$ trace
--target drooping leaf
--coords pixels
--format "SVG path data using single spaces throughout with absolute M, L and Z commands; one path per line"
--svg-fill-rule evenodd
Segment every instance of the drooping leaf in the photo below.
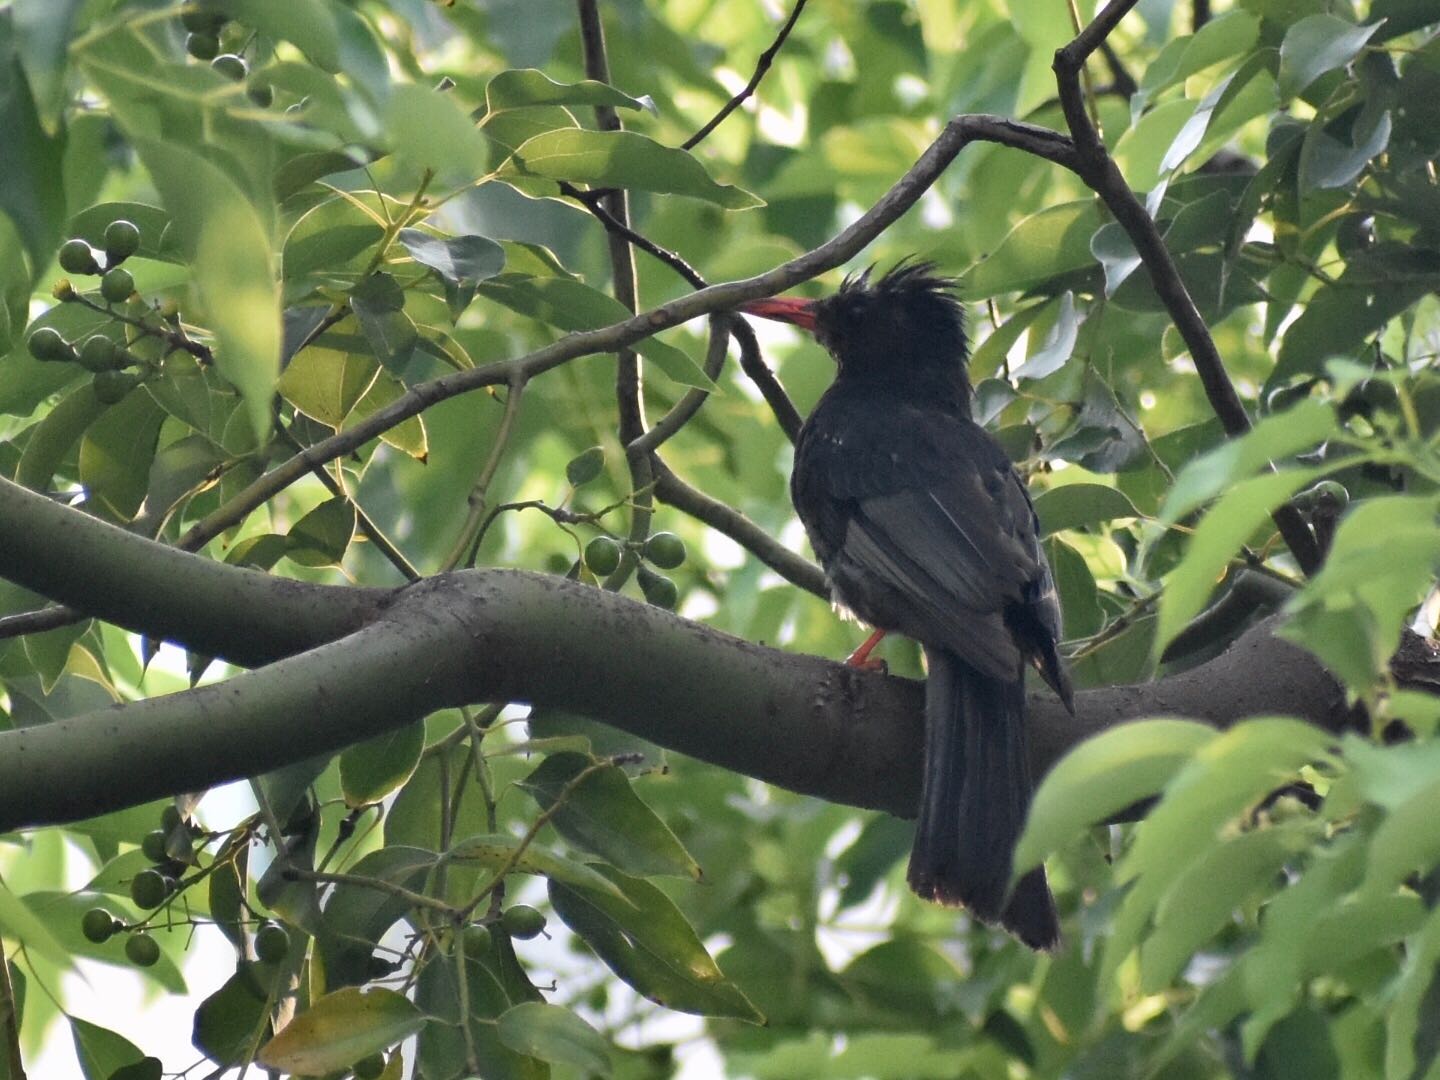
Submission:
M 731 210 L 753 208 L 763 202 L 742 188 L 716 183 L 698 160 L 686 151 L 670 148 L 635 132 L 569 129 L 548 132 L 527 140 L 499 170 L 498 177 L 535 176 L 578 183 L 688 196 L 709 201 Z
M 549 890 L 551 902 L 560 918 L 593 948 L 614 973 L 646 997 L 677 1011 L 763 1022 L 763 1018 L 740 990 L 726 979 L 679 910 L 654 885 L 601 866 L 596 871 L 615 885 L 618 896 L 573 888 L 552 878 Z
M 640 799 L 621 768 L 611 765 L 591 774 L 571 790 L 550 820 L 560 834 L 575 845 L 600 856 L 626 872 L 634 875 L 673 874 L 699 880 L 701 870 L 665 823 Z M 564 791 L 592 763 L 587 756 L 576 753 L 557 753 L 549 756 L 520 784 L 546 811 L 555 806 Z
M 260 1051 L 257 1059 L 266 1066 L 302 1074 L 319 1075 L 348 1067 L 362 1058 L 388 1048 L 421 1030 L 426 1022 L 422 1013 L 404 995 L 382 988 L 361 989 L 343 988 L 318 999 L 275 1035 Z

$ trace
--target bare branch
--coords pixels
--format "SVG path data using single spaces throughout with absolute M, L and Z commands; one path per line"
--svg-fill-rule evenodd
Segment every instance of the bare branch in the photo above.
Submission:
M 1062 105 L 1077 159 L 1074 172 L 1097 193 L 1126 232 L 1188 348 L 1210 404 L 1228 434 L 1235 437 L 1251 429 L 1250 420 L 1224 366 L 1213 339 L 1167 248 L 1153 219 L 1123 177 L 1087 113 L 1080 75 L 1085 62 L 1138 0 L 1112 0 L 1074 40 L 1056 52 L 1053 64 Z M 1274 511 L 1275 522 L 1301 569 L 1312 574 L 1319 566 L 1319 553 L 1310 529 L 1294 506 L 1286 505 Z
M 682 144 L 682 149 L 688 150 L 693 149 L 754 93 L 796 24 L 808 0 L 796 0 L 796 4 L 771 45 L 759 57 L 754 72 L 745 87 L 728 101 L 713 117 Z

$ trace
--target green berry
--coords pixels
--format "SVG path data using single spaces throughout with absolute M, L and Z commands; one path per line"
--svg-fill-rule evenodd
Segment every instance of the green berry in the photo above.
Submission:
M 686 550 L 683 541 L 672 532 L 660 532 L 650 536 L 642 548 L 644 557 L 654 565 L 663 569 L 676 569 L 686 560 Z
M 144 934 L 134 934 L 125 942 L 125 953 L 129 960 L 137 966 L 142 967 L 153 966 L 160 959 L 160 948 L 153 938 Z
M 88 370 L 95 372 L 109 371 L 123 367 L 124 358 L 119 347 L 113 339 L 103 334 L 95 334 L 85 339 L 78 351 L 79 363 Z
M 192 32 L 187 35 L 185 45 L 187 53 L 195 59 L 203 61 L 213 60 L 219 53 L 219 40 L 216 34 L 206 31 Z
M 169 858 L 166 846 L 166 840 L 167 834 L 162 830 L 155 830 L 146 834 L 141 843 L 141 850 L 145 857 L 153 864 L 159 864 L 167 862 Z
M 86 911 L 82 917 L 81 927 L 84 937 L 92 943 L 99 944 L 106 942 L 115 933 L 116 921 L 108 911 L 102 908 L 96 907 Z
M 637 580 L 647 601 L 653 605 L 672 611 L 678 603 L 678 588 L 672 580 L 663 575 L 657 574 L 642 565 L 637 574 Z
M 117 267 L 106 272 L 101 280 L 100 290 L 103 297 L 111 303 L 121 303 L 129 299 L 135 292 L 133 276 L 127 270 Z
M 1347 505 L 1350 499 L 1348 491 L 1343 484 L 1332 479 L 1326 479 L 1318 483 L 1312 490 L 1315 502 L 1319 504 L 1327 504 L 1332 507 L 1337 508 Z
M 492 947 L 493 941 L 492 933 L 486 925 L 476 923 L 466 928 L 464 932 L 463 943 L 466 953 L 473 957 L 487 955 Z
M 375 1080 L 383 1074 L 386 1064 L 384 1056 L 377 1053 L 362 1059 L 353 1065 L 352 1071 L 359 1080 Z
M 501 926 L 511 936 L 524 940 L 536 937 L 544 930 L 547 920 L 541 912 L 527 905 L 514 905 L 503 912 L 501 918 Z
M 117 219 L 107 226 L 103 235 L 103 243 L 108 265 L 113 267 L 135 253 L 140 247 L 141 236 L 138 228 L 134 223 L 124 219 Z
M 58 260 L 61 267 L 68 273 L 91 275 L 100 274 L 101 268 L 93 250 L 87 242 L 79 238 L 72 238 L 64 243 L 59 251 Z
M 252 80 L 247 87 L 247 95 L 254 104 L 261 108 L 267 108 L 273 103 L 274 97 L 273 89 L 269 83 L 258 80 Z
M 579 487 L 592 481 L 598 477 L 603 469 L 605 458 L 603 448 L 594 445 L 572 459 L 566 466 L 566 478 L 572 486 Z
M 248 65 L 242 57 L 232 53 L 226 53 L 215 57 L 211 62 L 212 69 L 223 76 L 237 82 L 243 81 L 248 73 Z
M 257 959 L 267 964 L 277 964 L 285 959 L 290 949 L 290 936 L 284 927 L 273 923 L 267 923 L 258 930 L 255 936 L 254 943 Z
M 227 20 L 223 14 L 199 3 L 187 3 L 182 9 L 180 18 L 184 28 L 192 33 L 206 32 L 215 35 Z
M 76 355 L 74 348 L 59 332 L 49 327 L 44 327 L 32 332 L 27 341 L 28 349 L 35 360 L 64 362 L 74 359 Z
M 97 399 L 103 404 L 109 405 L 119 403 L 140 381 L 140 377 L 133 373 L 115 370 L 96 372 L 91 381 Z
M 584 549 L 584 560 L 587 567 L 598 577 L 608 576 L 618 568 L 621 558 L 621 548 L 612 538 L 601 535 L 591 540 Z
M 143 909 L 154 909 L 162 905 L 170 894 L 172 887 L 172 882 L 155 869 L 148 869 L 139 873 L 131 880 L 130 896 L 137 906 Z

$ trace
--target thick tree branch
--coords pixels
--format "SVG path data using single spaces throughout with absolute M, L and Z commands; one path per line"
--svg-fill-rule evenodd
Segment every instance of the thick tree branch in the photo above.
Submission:
M 80 602 L 123 627 L 242 663 L 269 664 L 224 683 L 0 734 L 0 829 L 78 819 L 177 791 L 197 790 L 345 746 L 442 708 L 482 701 L 524 701 L 581 712 L 667 747 L 790 789 L 830 800 L 908 816 L 918 794 L 922 689 L 919 683 L 862 673 L 840 664 L 754 645 L 627 598 L 558 577 L 504 570 L 448 574 L 394 590 L 315 586 L 272 577 L 157 545 L 0 479 L 0 575 L 62 602 Z M 1183 714 L 1223 725 L 1250 714 L 1285 713 L 1337 728 L 1348 718 L 1342 690 L 1311 655 L 1273 636 L 1274 619 L 1249 632 L 1221 658 L 1153 684 L 1081 692 L 1074 719 L 1045 693 L 1030 699 L 1032 745 L 1039 772 L 1087 735 L 1136 717 Z
M 0 830 L 76 820 L 175 792 L 196 790 L 329 751 L 408 723 L 438 708 L 480 701 L 522 701 L 580 712 L 663 746 L 795 791 L 842 803 L 911 817 L 918 799 L 923 690 L 921 684 L 754 645 L 636 601 L 562 578 L 514 571 L 481 571 L 444 575 L 398 591 L 392 604 L 357 632 L 223 683 L 0 734 Z M 1047 695 L 1031 695 L 1033 762 L 1041 773 L 1078 740 L 1128 719 L 1182 714 L 1225 725 L 1248 715 L 1282 712 L 1334 727 L 1345 723 L 1344 696 L 1312 656 L 1272 635 L 1268 622 L 1214 662 L 1154 684 L 1080 692 L 1075 719 Z
M 1214 341 L 1161 237 L 1157 225 L 1123 177 L 1087 111 L 1081 76 L 1086 61 L 1134 6 L 1137 0 L 1113 0 L 1067 45 L 1056 52 L 1053 65 L 1063 112 L 1071 134 L 1077 160 L 1074 171 L 1101 199 L 1126 232 L 1146 268 L 1153 285 L 1186 344 L 1210 404 L 1229 436 L 1239 436 L 1251 428 L 1249 417 L 1227 373 Z M 1302 570 L 1313 574 L 1321 561 L 1314 537 L 1298 510 L 1287 504 L 1274 511 L 1274 521 Z
M 283 578 L 202 558 L 135 535 L 0 478 L 0 576 L 42 595 L 153 638 L 177 641 L 197 652 L 247 666 L 264 664 L 353 631 L 373 616 L 392 594 L 388 590 L 318 585 Z

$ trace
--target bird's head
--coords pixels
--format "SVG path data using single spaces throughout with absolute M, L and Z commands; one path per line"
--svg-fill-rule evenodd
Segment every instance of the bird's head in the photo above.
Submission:
M 964 366 L 968 356 L 962 306 L 954 293 L 955 281 L 937 273 L 933 263 L 906 260 L 876 279 L 870 270 L 848 277 L 835 294 L 816 302 L 780 296 L 740 305 L 742 312 L 797 325 L 812 332 L 837 362 L 839 379 L 956 386 L 963 402 L 970 394 Z

